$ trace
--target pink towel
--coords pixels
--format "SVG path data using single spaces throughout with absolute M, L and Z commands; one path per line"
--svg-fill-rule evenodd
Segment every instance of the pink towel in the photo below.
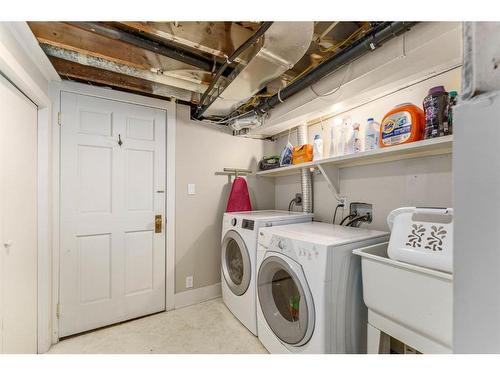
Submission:
M 226 212 L 252 211 L 252 209 L 246 180 L 241 177 L 237 177 L 233 182 L 230 194 L 227 205 Z

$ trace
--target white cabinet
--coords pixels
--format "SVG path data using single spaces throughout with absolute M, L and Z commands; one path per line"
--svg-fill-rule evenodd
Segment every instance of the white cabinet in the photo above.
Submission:
M 0 353 L 36 353 L 37 348 L 37 180 L 37 107 L 3 77 L 0 75 Z

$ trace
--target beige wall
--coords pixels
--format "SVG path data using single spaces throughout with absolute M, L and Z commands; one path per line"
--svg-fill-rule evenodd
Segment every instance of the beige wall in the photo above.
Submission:
M 452 192 L 451 155 L 421 158 L 340 169 L 340 192 L 348 197 L 348 203 L 356 201 L 371 203 L 373 207 L 373 223 L 368 225 L 363 223 L 363 227 L 382 230 L 387 230 L 386 218 L 390 211 L 398 207 L 413 206 L 452 207 Z M 334 210 L 337 204 L 323 177 L 315 174 L 313 182 L 314 186 L 314 219 L 318 221 L 332 222 Z M 295 193 L 300 191 L 300 179 L 298 175 L 289 176 L 276 178 L 276 209 L 287 209 L 289 202 L 293 197 Z M 340 209 L 337 218 L 337 224 L 342 213 Z M 348 208 L 344 213 L 348 215 Z
M 222 216 L 226 206 L 230 185 L 226 176 L 216 176 L 215 172 L 222 171 L 224 167 L 241 168 L 250 168 L 255 171 L 259 160 L 265 155 L 272 153 L 274 146 L 271 142 L 233 136 L 223 132 L 214 126 L 195 122 L 189 120 L 189 107 L 180 105 L 177 108 L 176 145 L 176 244 L 175 293 L 185 291 L 185 280 L 187 276 L 194 276 L 194 288 L 199 288 L 220 282 L 220 241 Z M 270 179 L 247 177 L 252 203 L 254 209 L 273 209 L 275 204 L 274 182 Z M 196 195 L 187 195 L 187 183 L 196 184 Z

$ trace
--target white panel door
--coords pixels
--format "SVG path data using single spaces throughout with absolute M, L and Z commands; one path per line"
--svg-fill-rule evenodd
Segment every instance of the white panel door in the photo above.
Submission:
M 60 312 L 59 333 L 61 337 L 149 314 L 165 310 L 165 214 L 166 112 L 162 110 L 82 95 L 63 92 L 61 98 L 62 123 L 61 128 L 61 175 Z M 161 215 L 162 223 L 160 233 L 155 232 L 155 215 Z
M 37 177 L 37 107 L 0 75 L 0 280 L 0 353 L 36 353 L 37 349 Z

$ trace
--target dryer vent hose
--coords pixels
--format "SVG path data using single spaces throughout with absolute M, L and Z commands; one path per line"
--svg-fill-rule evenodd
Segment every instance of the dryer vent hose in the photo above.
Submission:
M 309 168 L 301 168 L 301 179 L 302 201 L 303 213 L 313 213 L 313 202 L 312 177 Z M 308 143 L 308 129 L 306 124 L 303 124 L 297 127 L 297 139 L 299 147 L 300 146 Z

